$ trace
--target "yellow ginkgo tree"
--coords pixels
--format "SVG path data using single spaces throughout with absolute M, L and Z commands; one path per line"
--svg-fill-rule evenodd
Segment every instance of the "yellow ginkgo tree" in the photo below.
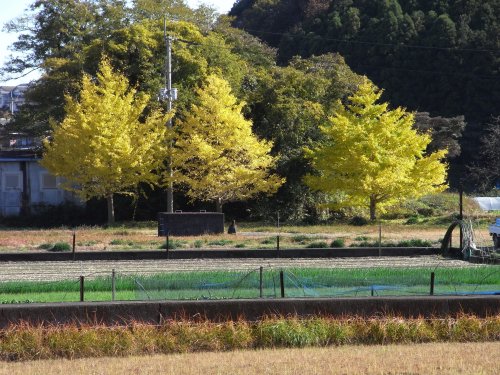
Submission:
M 193 199 L 216 202 L 217 211 L 221 212 L 223 203 L 247 199 L 259 193 L 274 193 L 285 180 L 270 171 L 274 166 L 277 159 L 270 154 L 272 143 L 264 140 L 259 140 L 252 132 L 252 122 L 245 119 L 241 111 L 244 103 L 238 103 L 236 97 L 232 94 L 228 82 L 214 74 L 207 76 L 203 86 L 196 91 L 197 103 L 192 105 L 182 121 L 178 122 L 178 132 L 172 158 L 174 173 L 173 180 L 187 187 L 187 195 Z
M 445 189 L 447 165 L 443 161 L 447 151 L 443 149 L 427 155 L 426 149 L 431 140 L 429 134 L 420 134 L 413 128 L 414 115 L 401 108 L 389 110 L 388 103 L 377 103 L 382 93 L 366 78 L 356 93 L 349 98 L 349 103 L 345 106 L 339 102 L 339 109 L 321 129 L 326 139 L 314 148 L 306 151 L 317 174 L 306 176 L 305 181 L 311 188 L 335 195 L 337 206 L 363 206 L 369 208 L 371 221 L 376 218 L 376 212 L 403 199 L 417 197 Z
M 84 200 L 96 197 L 108 199 L 108 223 L 114 223 L 113 195 L 117 193 L 127 194 L 140 183 L 156 184 L 167 155 L 168 133 L 165 124 L 170 114 L 165 114 L 158 110 L 150 112 L 147 116 L 142 116 L 149 99 L 147 95 L 137 93 L 134 89 L 129 87 L 128 80 L 121 74 L 113 71 L 109 61 L 103 59 L 100 64 L 96 82 L 88 75 L 83 76 L 79 99 L 66 96 L 65 117 L 60 124 L 52 123 L 52 137 L 44 143 L 45 149 L 41 163 L 51 173 L 64 178 L 63 188 L 74 192 Z

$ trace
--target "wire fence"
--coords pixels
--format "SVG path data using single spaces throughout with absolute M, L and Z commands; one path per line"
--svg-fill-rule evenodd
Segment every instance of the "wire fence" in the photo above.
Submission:
M 263 266 L 250 269 L 206 271 L 152 272 L 123 272 L 112 270 L 87 273 L 65 280 L 45 282 L 35 281 L 12 281 L 0 283 L 0 303 L 138 300 L 183 300 L 259 298 L 324 297 L 401 296 L 434 295 L 500 295 L 500 266 L 488 266 L 465 268 L 448 268 L 444 267 L 424 268 L 365 268 L 343 269 L 284 268 Z

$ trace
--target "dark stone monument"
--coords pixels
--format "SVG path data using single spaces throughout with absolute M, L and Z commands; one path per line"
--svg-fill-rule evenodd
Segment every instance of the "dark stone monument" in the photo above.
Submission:
M 180 212 L 170 213 L 160 212 L 158 215 L 158 236 L 166 237 L 166 235 L 181 236 L 212 234 L 220 234 L 224 233 L 224 214 L 215 212 Z

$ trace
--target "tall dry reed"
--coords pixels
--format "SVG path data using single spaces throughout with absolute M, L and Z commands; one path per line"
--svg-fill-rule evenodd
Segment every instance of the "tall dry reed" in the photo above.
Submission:
M 471 342 L 500 341 L 500 314 L 483 319 L 472 316 L 443 319 L 404 319 L 400 318 L 370 319 L 354 318 L 348 319 L 318 318 L 304 319 L 279 317 L 269 318 L 256 322 L 240 321 L 233 322 L 187 321 L 167 321 L 159 326 L 142 324 L 133 322 L 126 326 L 94 326 L 77 324 L 45 327 L 26 324 L 15 325 L 0 331 L 0 360 L 23 360 L 61 358 L 72 358 L 137 355 L 167 353 L 180 353 L 204 351 L 226 351 L 240 349 L 322 347 L 336 345 L 425 343 L 430 342 Z

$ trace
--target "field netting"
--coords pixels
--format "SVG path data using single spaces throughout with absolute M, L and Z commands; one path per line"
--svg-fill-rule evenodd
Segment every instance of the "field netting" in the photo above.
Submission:
M 133 300 L 190 300 L 256 298 L 307 297 L 413 296 L 422 295 L 500 295 L 500 265 L 485 265 L 484 266 L 464 267 L 404 268 L 400 267 L 358 268 L 343 269 L 339 268 L 289 268 L 267 267 L 238 270 L 180 271 L 159 273 L 111 272 L 91 273 L 84 275 L 83 279 L 77 278 L 45 282 L 39 281 L 12 281 L 0 283 L 0 303 L 31 302 L 63 302 L 84 300 L 89 301 Z
M 309 269 L 283 270 L 274 268 L 222 273 L 216 275 L 176 274 L 167 274 L 152 278 L 137 279 L 136 297 L 141 300 L 156 299 L 213 299 L 236 298 L 280 298 L 283 292 L 285 297 L 339 297 L 362 296 L 386 296 L 437 295 L 500 294 L 500 267 L 493 267 L 486 269 L 457 270 L 449 269 L 424 270 L 418 269 L 359 269 L 345 270 Z M 431 273 L 434 273 L 434 285 L 431 286 Z

